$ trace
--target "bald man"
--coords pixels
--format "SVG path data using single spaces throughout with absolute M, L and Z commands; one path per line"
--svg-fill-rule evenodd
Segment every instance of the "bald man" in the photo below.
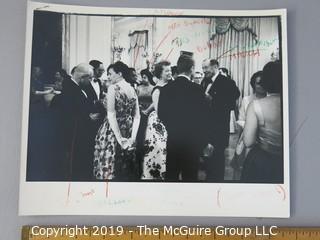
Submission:
M 73 70 L 71 78 L 66 80 L 62 94 L 62 105 L 63 113 L 62 117 L 63 121 L 63 138 L 65 147 L 67 172 L 67 179 L 73 181 L 91 181 L 93 176 L 92 174 L 93 170 L 93 153 L 95 134 L 94 129 L 95 121 L 97 120 L 91 109 L 87 94 L 81 89 L 88 85 L 93 76 L 93 68 L 88 64 L 83 63 L 76 66 Z

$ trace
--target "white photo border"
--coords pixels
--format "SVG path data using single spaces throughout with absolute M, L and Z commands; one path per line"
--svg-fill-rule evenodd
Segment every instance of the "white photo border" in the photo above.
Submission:
M 28 1 L 26 37 L 22 119 L 21 155 L 19 215 L 117 215 L 202 216 L 247 217 L 267 217 L 290 218 L 289 149 L 289 120 L 287 42 L 287 18 L 286 9 L 238 11 L 232 10 L 208 10 L 119 8 L 95 7 L 42 3 Z M 280 16 L 282 41 L 283 87 L 282 101 L 283 105 L 283 134 L 284 166 L 284 184 L 251 184 L 229 183 L 152 183 L 137 182 L 133 183 L 113 182 L 30 182 L 26 180 L 28 132 L 29 100 L 33 22 L 33 10 L 51 11 L 64 13 L 87 14 L 116 15 L 136 15 L 141 16 L 160 15 L 167 16 L 171 14 L 205 16 Z

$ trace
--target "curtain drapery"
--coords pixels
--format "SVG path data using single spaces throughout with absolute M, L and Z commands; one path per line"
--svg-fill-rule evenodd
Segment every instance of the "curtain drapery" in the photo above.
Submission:
M 255 31 L 258 30 L 253 27 L 256 27 L 251 25 L 254 24 L 255 21 L 251 21 L 252 17 L 251 19 L 247 18 L 234 17 L 230 18 L 221 17 L 217 17 L 215 20 L 215 32 L 218 34 L 223 34 L 227 32 L 230 28 L 232 28 L 239 32 L 246 30 L 250 32 L 254 35 L 256 36 L 256 35 Z
M 138 71 L 142 70 L 144 58 L 143 57 L 144 52 L 148 49 L 148 32 L 147 30 L 144 30 L 140 31 L 133 31 L 135 32 L 129 34 L 130 40 L 130 47 L 128 51 L 128 52 L 130 56 L 130 65 Z
M 277 18 L 264 19 L 260 18 L 216 18 L 211 30 L 212 32 L 210 58 L 218 60 L 221 67 L 227 68 L 231 74 L 232 79 L 235 80 L 238 87 L 241 93 L 240 102 L 243 96 L 251 95 L 252 91 L 250 84 L 250 77 L 256 72 L 262 69 L 263 65 L 270 61 L 271 57 L 269 53 L 270 49 L 273 45 L 279 46 L 277 22 Z M 273 27 L 266 28 L 271 25 L 274 21 Z
M 93 59 L 101 60 L 106 66 L 111 62 L 111 23 L 111 17 L 99 16 L 87 16 L 67 14 L 62 14 L 62 66 L 69 74 L 73 67 L 80 63 L 86 62 L 87 63 Z

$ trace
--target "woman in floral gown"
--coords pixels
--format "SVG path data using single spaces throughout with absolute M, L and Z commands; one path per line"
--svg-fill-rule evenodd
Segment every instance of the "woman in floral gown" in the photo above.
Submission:
M 162 61 L 155 65 L 154 76 L 159 79 L 154 88 L 152 92 L 152 99 L 153 105 L 155 110 L 149 114 L 148 122 L 146 132 L 146 136 L 144 150 L 145 148 L 145 154 L 143 163 L 143 167 L 142 180 L 164 180 L 165 176 L 166 168 L 166 152 L 167 136 L 167 132 L 164 125 L 159 119 L 157 113 L 158 108 L 158 104 L 161 88 L 167 84 L 172 78 L 170 63 L 166 61 Z
M 108 90 L 106 102 L 107 116 L 104 121 L 97 134 L 94 155 L 94 175 L 96 179 L 101 180 L 111 179 L 118 181 L 138 181 L 139 167 L 135 157 L 135 144 L 140 118 L 138 99 L 134 89 L 128 81 L 127 83 L 128 66 L 121 62 L 117 62 L 108 66 L 108 73 L 112 83 L 109 87 Z

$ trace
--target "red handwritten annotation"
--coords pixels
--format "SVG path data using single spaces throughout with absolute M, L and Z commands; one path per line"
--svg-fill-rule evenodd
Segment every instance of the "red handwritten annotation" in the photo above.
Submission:
M 182 27 L 188 27 L 196 25 L 209 25 L 210 23 L 210 19 L 208 18 L 201 18 L 197 19 L 189 20 L 185 20 L 182 22 L 174 22 L 172 23 L 168 26 L 169 30 L 175 30 Z
M 201 53 L 208 50 L 209 49 L 217 48 L 223 45 L 225 43 L 222 40 L 217 42 L 207 41 L 205 45 L 201 46 L 197 46 L 196 48 L 197 52 Z
M 95 192 L 94 189 L 90 189 L 92 190 L 88 192 L 81 193 L 82 195 L 82 197 L 86 197 L 94 195 Z

